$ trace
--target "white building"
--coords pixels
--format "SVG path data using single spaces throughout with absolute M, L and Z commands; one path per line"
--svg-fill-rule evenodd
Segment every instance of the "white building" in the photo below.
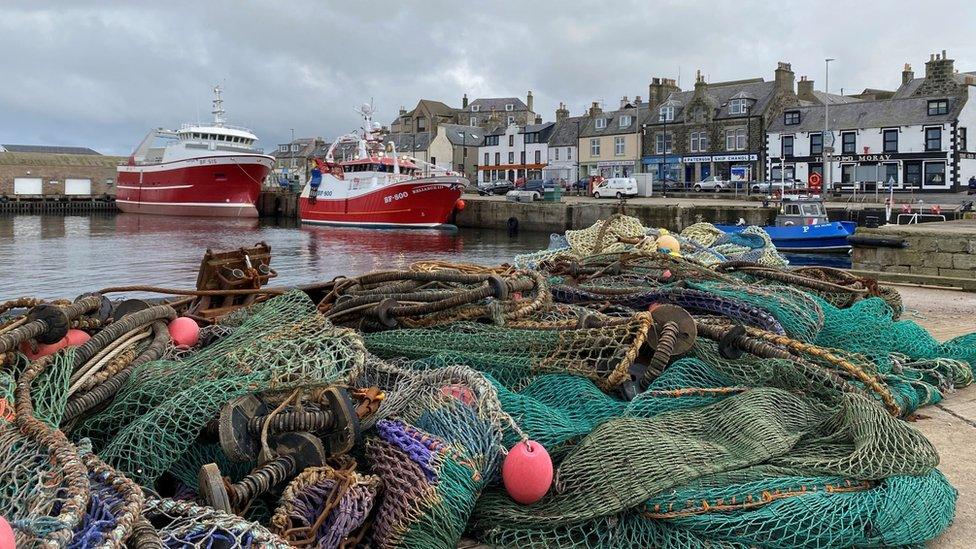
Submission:
M 828 132 L 824 133 L 824 107 L 817 105 L 786 109 L 781 117 L 770 124 L 767 133 L 767 153 L 774 177 L 778 179 L 781 161 L 785 177 L 807 182 L 813 173 L 821 174 L 825 189 L 865 187 L 864 182 L 893 180 L 895 189 L 955 191 L 965 188 L 968 178 L 976 174 L 976 152 L 971 152 L 967 138 L 968 129 L 976 126 L 976 103 L 971 98 L 976 88 L 976 73 L 954 73 L 953 62 L 943 54 L 930 57 L 924 78 L 915 78 L 909 67 L 903 74 L 902 84 L 890 98 L 829 105 L 827 126 Z M 834 142 L 826 176 L 823 167 L 824 134 L 828 145 Z
M 548 138 L 547 165 L 544 171 L 544 179 L 564 180 L 571 183 L 581 178 L 579 169 L 578 146 L 581 129 L 586 126 L 587 120 L 586 116 L 569 117 L 569 112 L 561 102 L 556 112 L 556 121 Z
M 520 126 L 513 124 L 485 132 L 484 144 L 478 150 L 478 182 L 497 180 L 508 180 L 514 182 L 521 179 L 542 179 L 542 170 L 547 165 L 548 149 L 548 139 L 555 123 L 550 122 Z

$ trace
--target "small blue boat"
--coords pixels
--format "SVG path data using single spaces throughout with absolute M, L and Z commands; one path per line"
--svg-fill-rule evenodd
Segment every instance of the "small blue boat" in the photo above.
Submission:
M 852 249 L 846 238 L 853 234 L 857 224 L 848 221 L 828 222 L 826 210 L 821 199 L 814 197 L 787 197 L 783 196 L 780 214 L 776 218 L 776 225 L 762 227 L 769 235 L 777 250 L 784 252 L 829 253 L 846 252 Z M 715 225 L 721 230 L 727 233 L 741 232 L 746 225 Z

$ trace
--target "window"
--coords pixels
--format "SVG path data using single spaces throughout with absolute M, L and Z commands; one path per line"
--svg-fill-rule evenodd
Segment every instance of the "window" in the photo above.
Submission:
M 781 156 L 786 157 L 792 157 L 794 154 L 794 136 L 783 136 L 781 143 Z
M 417 130 L 418 132 L 422 132 L 426 131 L 427 127 L 427 121 L 425 117 L 421 117 L 417 119 Z
M 521 164 L 525 164 L 526 162 L 526 153 L 523 149 L 520 154 L 520 162 Z
M 614 140 L 615 155 L 620 156 L 625 154 L 625 138 L 622 136 L 617 136 Z
M 509 135 L 508 138 L 508 146 L 510 147 L 514 146 L 514 135 Z
M 800 123 L 800 115 L 799 111 L 785 111 L 784 114 L 784 125 L 796 125 Z
M 469 125 L 472 126 L 476 126 L 478 122 L 478 118 L 474 116 L 471 116 L 469 119 Z
M 572 160 L 572 151 L 571 147 L 567 147 L 566 150 L 566 154 L 567 160 Z
M 932 116 L 935 115 L 944 115 L 948 113 L 948 99 L 940 99 L 938 100 L 932 100 L 928 101 L 928 115 Z
M 856 132 L 843 132 L 842 135 L 842 153 L 847 154 L 856 154 Z
M 747 138 L 746 129 L 739 128 L 741 129 L 732 129 L 726 130 L 726 150 L 730 151 L 741 150 L 745 150 Z
M 962 127 L 958 129 L 958 151 L 967 151 L 967 128 Z
M 729 113 L 733 115 L 747 114 L 746 99 L 734 99 L 729 102 Z
M 590 141 L 590 151 L 591 156 L 596 157 L 600 156 L 600 140 L 597 138 L 591 138 Z
M 498 137 L 500 137 L 496 135 L 494 136 L 486 136 L 485 139 L 485 146 L 496 146 L 500 143 Z
M 692 132 L 690 135 L 690 148 L 691 152 L 704 152 L 708 150 L 708 140 L 707 133 L 703 131 L 699 132 Z
M 287 152 L 288 150 L 288 145 L 279 145 L 279 151 L 282 152 Z M 193 134 L 198 137 L 199 137 L 199 134 Z
M 514 105 L 515 104 L 509 103 L 505 105 L 505 110 L 510 112 L 513 111 L 514 111 Z
M 705 111 L 703 107 L 698 106 L 693 109 L 692 114 L 693 121 L 697 123 L 701 123 L 705 121 Z
M 510 164 L 514 164 L 515 160 L 514 159 L 514 152 L 509 152 L 508 155 L 508 163 Z
M 298 152 L 299 150 L 299 145 L 297 144 L 293 144 L 291 147 L 291 151 L 294 152 Z
M 853 183 L 855 180 L 855 176 L 856 164 L 843 164 L 841 167 L 841 183 Z
M 898 153 L 898 129 L 887 129 L 883 131 L 883 153 Z
M 632 121 L 632 116 L 630 115 L 621 115 L 619 121 L 619 126 L 620 128 L 624 128 L 629 127 Z
M 471 110 L 471 112 L 479 112 L 480 110 L 480 105 L 476 104 L 472 104 L 470 108 Z
M 537 165 L 541 163 L 541 150 L 536 150 L 534 153 L 534 161 Z
M 659 133 L 655 134 L 655 146 L 656 154 L 668 154 L 672 152 L 672 136 L 670 132 L 666 133 Z
M 605 129 L 607 120 L 604 118 L 598 118 L 594 121 L 595 125 L 595 129 Z
M 510 115 L 510 116 L 507 117 L 507 124 L 510 125 L 514 124 L 515 122 L 515 117 Z
M 810 147 L 810 155 L 819 155 L 823 153 L 823 133 L 812 133 L 809 135 Z
M 882 183 L 886 185 L 890 182 L 893 186 L 898 180 L 898 163 L 887 163 L 883 165 L 883 172 L 884 174 Z
M 674 109 L 673 105 L 664 105 L 659 110 L 659 122 L 669 122 L 674 120 Z
M 559 160 L 559 149 L 558 147 L 553 149 L 554 156 L 554 160 Z
M 484 153 L 484 165 L 489 165 L 489 153 L 485 152 L 487 153 Z
M 494 159 L 495 161 L 495 165 L 500 165 L 500 153 L 496 151 Z
M 906 161 L 904 164 L 905 169 L 903 174 L 904 180 L 904 185 L 907 187 L 920 188 L 922 177 L 922 168 L 920 162 L 910 162 Z
M 925 151 L 937 151 L 941 150 L 941 141 L 942 127 L 937 127 L 933 128 L 925 128 Z
M 925 172 L 924 185 L 941 186 L 945 185 L 945 162 L 926 162 L 924 166 L 924 174 Z

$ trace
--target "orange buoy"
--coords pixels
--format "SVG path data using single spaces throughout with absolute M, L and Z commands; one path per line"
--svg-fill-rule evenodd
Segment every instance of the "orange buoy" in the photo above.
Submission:
M 503 463 L 502 472 L 503 483 L 508 494 L 514 501 L 526 505 L 534 503 L 542 499 L 548 491 L 553 481 L 553 463 L 546 449 L 536 441 L 527 440 L 516 444 L 508 453 Z
M 665 249 L 669 252 L 680 252 L 680 243 L 674 236 L 665 234 L 658 237 L 656 241 L 656 247 L 660 250 Z
M 455 205 L 455 209 L 458 211 L 463 211 L 466 207 L 466 202 L 462 199 L 458 199 Z
M 36 351 L 35 351 L 31 342 L 27 341 L 23 342 L 20 347 L 20 351 L 31 361 L 32 361 L 45 356 L 51 355 L 64 348 L 68 345 L 68 340 L 67 336 L 56 342 L 51 344 L 44 344 L 36 343 Z
M 69 329 L 65 338 L 67 341 L 66 346 L 78 346 L 82 345 L 92 338 L 86 331 L 76 329 Z
M 15 541 L 14 533 L 8 521 L 2 516 L 0 516 L 0 549 L 15 549 L 16 546 Z
M 188 317 L 178 317 L 170 322 L 168 326 L 172 342 L 178 347 L 194 347 L 199 341 L 199 327 L 195 321 Z

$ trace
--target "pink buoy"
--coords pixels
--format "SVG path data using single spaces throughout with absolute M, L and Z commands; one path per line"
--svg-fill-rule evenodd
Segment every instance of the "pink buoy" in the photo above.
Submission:
M 36 344 L 36 351 L 33 343 L 29 341 L 23 342 L 20 346 L 20 350 L 29 360 L 33 361 L 39 358 L 53 354 L 67 346 L 68 342 L 67 336 L 57 342 L 52 344 Z
M 548 491 L 552 483 L 553 477 L 553 466 L 551 458 L 545 448 L 537 442 L 529 440 L 517 443 L 509 452 L 503 463 L 502 472 L 503 483 L 508 494 L 514 501 L 526 505 L 534 503 L 542 499 Z
M 0 549 L 14 549 L 16 548 L 14 533 L 12 528 L 6 519 L 2 516 L 0 516 Z
M 88 333 L 78 329 L 69 329 L 66 336 L 67 346 L 78 346 L 82 345 L 92 338 Z
M 199 341 L 199 327 L 195 321 L 188 317 L 178 317 L 170 322 L 168 326 L 171 338 L 174 344 L 179 347 L 194 347 Z

